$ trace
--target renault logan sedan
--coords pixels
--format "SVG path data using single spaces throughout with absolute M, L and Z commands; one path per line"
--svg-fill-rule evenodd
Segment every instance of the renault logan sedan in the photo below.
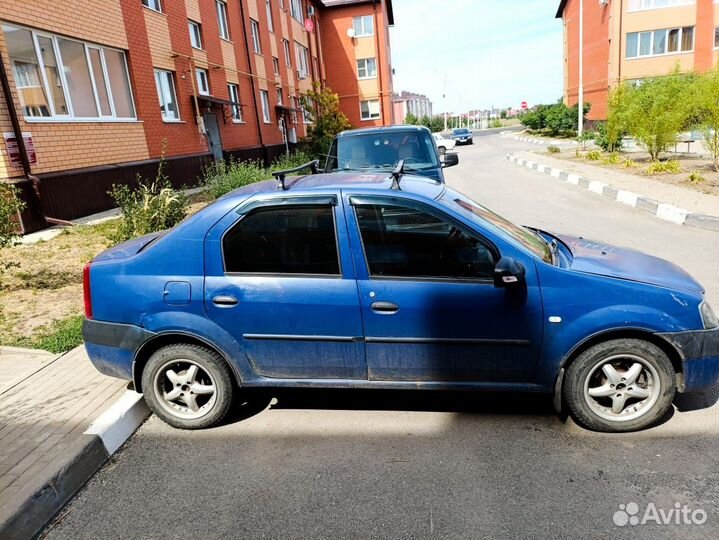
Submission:
M 553 395 L 557 406 L 566 406 L 578 423 L 597 431 L 630 431 L 652 425 L 666 413 L 676 392 L 696 392 L 719 382 L 719 325 L 697 282 L 677 266 L 652 256 L 588 239 L 517 226 L 442 183 L 403 174 L 400 168 L 394 175 L 351 172 L 307 175 L 249 185 L 225 196 L 169 231 L 132 240 L 101 253 L 85 269 L 85 345 L 93 364 L 103 373 L 133 381 L 155 414 L 172 426 L 191 429 L 215 425 L 227 415 L 234 399 L 250 388 L 302 387 L 484 390 L 523 391 Z

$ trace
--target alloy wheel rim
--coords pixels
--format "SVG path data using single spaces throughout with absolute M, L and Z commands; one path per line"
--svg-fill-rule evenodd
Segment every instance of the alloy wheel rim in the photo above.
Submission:
M 658 373 L 653 365 L 641 357 L 630 354 L 623 354 L 608 357 L 597 362 L 590 371 L 584 382 L 584 397 L 591 410 L 601 418 L 615 422 L 624 422 L 636 419 L 648 413 L 659 398 L 661 391 L 661 386 Z
M 183 419 L 197 419 L 207 414 L 213 408 L 217 398 L 217 387 L 210 373 L 199 364 L 189 359 L 175 359 L 165 363 L 156 373 L 154 383 L 154 389 L 157 400 L 162 408 L 171 415 Z

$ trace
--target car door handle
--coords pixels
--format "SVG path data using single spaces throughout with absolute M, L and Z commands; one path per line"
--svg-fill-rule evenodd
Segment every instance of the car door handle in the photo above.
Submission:
M 371 309 L 376 312 L 387 313 L 394 313 L 399 310 L 399 306 L 395 303 L 383 301 L 378 301 L 371 304 Z
M 215 305 L 227 307 L 236 305 L 240 302 L 234 296 L 228 295 L 219 295 L 212 298 L 212 301 Z

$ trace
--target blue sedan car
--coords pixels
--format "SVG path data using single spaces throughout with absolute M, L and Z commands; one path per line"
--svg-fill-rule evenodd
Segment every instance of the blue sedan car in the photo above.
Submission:
M 221 423 L 237 397 L 249 388 L 308 387 L 527 391 L 554 395 L 555 405 L 567 408 L 578 422 L 589 429 L 615 432 L 641 429 L 658 421 L 671 406 L 675 391 L 694 392 L 719 383 L 719 324 L 698 282 L 677 266 L 652 256 L 587 239 L 517 226 L 449 187 L 429 179 L 401 174 L 401 168 L 392 175 L 355 172 L 315 174 L 253 184 L 225 196 L 169 231 L 125 242 L 99 255 L 85 268 L 85 344 L 91 360 L 100 372 L 132 381 L 157 416 L 175 427 L 194 429 Z

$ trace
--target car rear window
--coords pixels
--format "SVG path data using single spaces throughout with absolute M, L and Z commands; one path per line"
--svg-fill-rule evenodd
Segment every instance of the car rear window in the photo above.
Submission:
M 429 133 L 414 131 L 391 131 L 352 135 L 340 137 L 333 142 L 328 159 L 327 171 L 346 170 L 362 171 L 381 170 L 392 170 L 400 160 L 404 160 L 404 167 L 405 171 L 434 169 L 440 167 L 435 146 Z
M 263 208 L 256 210 L 245 217 L 226 233 L 223 240 L 223 251 L 226 273 L 293 274 L 340 275 L 333 206 L 290 206 Z

